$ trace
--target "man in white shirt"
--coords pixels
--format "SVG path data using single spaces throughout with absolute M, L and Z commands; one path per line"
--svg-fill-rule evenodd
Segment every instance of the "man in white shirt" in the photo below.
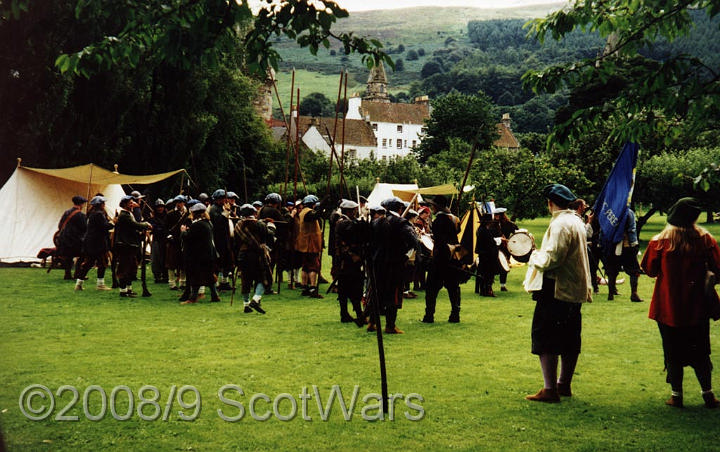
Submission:
M 581 346 L 581 303 L 591 302 L 591 285 L 585 226 L 582 221 L 568 205 L 577 198 L 568 188 L 560 184 L 550 184 L 543 189 L 552 218 L 543 238 L 541 248 L 533 252 L 528 262 L 529 266 L 543 274 L 542 289 L 533 293 L 533 299 L 537 302 L 532 323 L 532 353 L 539 355 L 545 386 L 536 394 L 526 396 L 527 400 L 553 403 L 560 401 L 560 396 L 571 396 L 571 383 Z M 557 368 L 560 360 L 561 370 L 558 379 Z

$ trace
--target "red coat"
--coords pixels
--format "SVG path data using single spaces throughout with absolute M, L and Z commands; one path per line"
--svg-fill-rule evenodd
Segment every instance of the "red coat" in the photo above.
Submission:
M 648 276 L 657 278 L 655 285 L 649 312 L 649 318 L 669 326 L 678 327 L 694 326 L 708 321 L 708 316 L 703 301 L 706 261 L 711 269 L 720 275 L 720 249 L 715 239 L 709 233 L 697 239 L 700 243 L 693 248 L 700 251 L 685 254 L 677 251 L 667 251 L 667 240 L 653 240 L 649 243 L 641 262 L 642 268 Z

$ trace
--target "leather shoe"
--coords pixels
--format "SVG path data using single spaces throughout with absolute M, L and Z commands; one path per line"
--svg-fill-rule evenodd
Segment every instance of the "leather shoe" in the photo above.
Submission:
M 138 295 L 134 292 L 127 291 L 129 292 L 120 292 L 120 297 L 127 298 L 136 298 L 137 296 Z
M 244 313 L 251 313 L 253 312 L 252 308 L 249 307 L 251 306 L 245 306 L 244 309 Z
M 557 383 L 557 391 L 558 395 L 566 397 L 571 397 L 572 395 L 571 386 L 569 383 L 565 384 L 561 383 Z
M 376 331 L 376 327 L 375 324 L 371 323 L 369 323 L 367 328 L 367 332 L 374 332 Z
M 386 328 L 383 330 L 385 334 L 404 334 L 404 331 L 401 330 L 396 327 L 395 327 L 391 329 Z
M 425 316 L 421 319 L 420 318 L 420 322 L 425 323 L 431 324 L 434 323 L 434 319 L 433 317 Z
M 197 302 L 197 300 L 193 300 L 191 299 L 182 302 L 179 304 L 184 305 L 193 304 Z
M 502 285 L 500 290 L 503 292 L 507 292 L 508 291 L 507 287 L 503 286 Z
M 711 392 L 707 394 L 703 394 L 703 398 L 705 403 L 705 407 L 711 409 L 717 408 L 720 407 L 720 402 L 719 400 L 715 398 L 714 394 Z
M 681 396 L 671 396 L 671 398 L 666 401 L 665 404 L 669 406 L 672 406 L 678 408 L 683 408 L 683 397 Z
M 557 390 L 553 389 L 543 388 L 537 393 L 533 395 L 529 395 L 525 397 L 526 400 L 542 402 L 549 403 L 556 403 L 560 402 L 560 397 Z
M 341 313 L 341 323 L 350 323 L 356 321 L 348 314 L 346 314 L 342 315 Z
M 632 294 L 630 298 L 631 301 L 634 302 L 643 302 L 644 300 L 640 298 L 638 294 Z
M 259 305 L 261 304 L 253 300 L 249 303 L 249 307 L 262 314 L 264 314 L 267 312 Z

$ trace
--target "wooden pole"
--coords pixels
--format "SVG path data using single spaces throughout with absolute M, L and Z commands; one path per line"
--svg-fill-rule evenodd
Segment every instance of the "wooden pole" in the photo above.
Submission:
M 336 160 L 339 160 L 335 146 L 335 142 L 334 141 L 330 135 L 330 132 L 326 125 L 326 130 L 330 139 L 331 153 L 335 155 Z M 350 193 L 345 180 L 344 175 L 341 171 L 340 174 L 340 178 L 341 188 L 345 188 L 346 192 Z
M 336 104 L 332 139 L 334 141 L 336 132 L 339 110 L 338 112 L 338 107 L 342 90 L 344 72 L 341 72 L 340 77 L 337 99 Z M 327 180 L 326 192 L 326 196 L 329 195 L 330 191 L 332 172 L 333 157 L 333 153 L 331 151 L 329 158 L 329 164 Z
M 295 76 L 295 70 L 294 67 L 292 73 L 291 86 L 290 113 L 289 124 L 283 113 L 283 117 L 285 121 L 286 127 L 286 168 L 285 183 L 283 189 L 283 197 L 287 192 L 287 186 L 289 178 L 289 173 L 291 141 L 291 127 L 292 123 L 293 101 L 294 90 Z
M 340 157 L 339 164 L 339 169 L 341 177 L 341 180 L 344 180 L 344 162 L 345 132 L 346 118 L 346 114 L 343 114 L 342 123 L 342 140 Z M 345 71 L 344 92 L 343 105 L 345 105 L 347 101 L 347 70 Z M 347 191 L 349 198 L 353 198 L 346 184 L 345 183 L 345 187 Z
M 476 151 L 479 145 L 476 141 L 472 147 L 466 170 L 464 174 L 463 180 L 459 190 L 457 201 L 456 210 L 456 214 L 459 218 L 460 207 L 460 203 L 465 185 L 469 174 L 474 157 Z
M 294 177 L 294 198 L 297 199 L 297 183 L 299 168 L 299 110 L 296 104 L 294 120 L 295 119 L 295 144 Z M 300 95 L 300 91 L 298 87 L 297 92 L 297 98 L 299 101 Z

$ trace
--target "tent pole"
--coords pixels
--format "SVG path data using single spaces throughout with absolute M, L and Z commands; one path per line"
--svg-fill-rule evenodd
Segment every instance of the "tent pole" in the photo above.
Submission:
M 88 201 L 85 205 L 85 213 L 87 214 L 88 210 L 89 200 L 91 199 L 90 196 L 92 181 L 93 164 L 91 162 L 90 166 L 89 181 L 88 180 L 87 194 L 86 198 Z

